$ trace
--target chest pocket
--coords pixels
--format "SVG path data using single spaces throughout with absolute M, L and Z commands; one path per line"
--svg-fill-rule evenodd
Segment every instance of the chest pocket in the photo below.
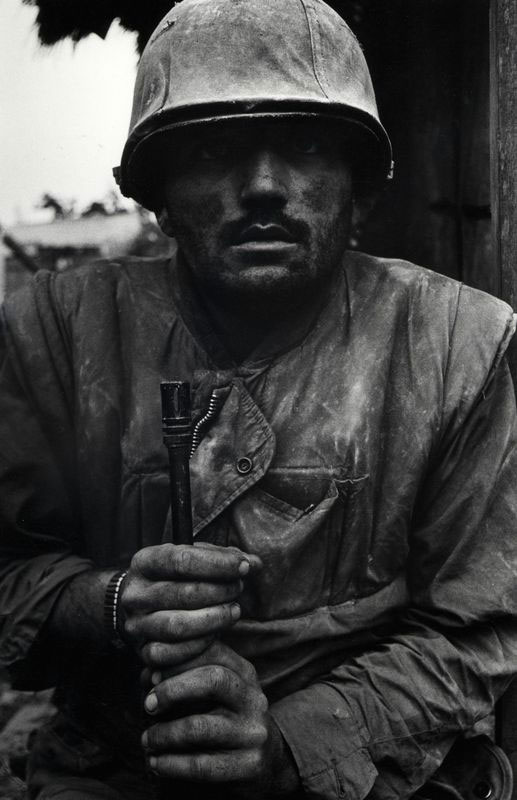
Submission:
M 283 488 L 282 499 L 264 490 L 273 486 L 275 475 L 268 473 L 268 481 L 258 484 L 235 503 L 231 511 L 230 543 L 259 555 L 264 563 L 263 571 L 249 580 L 243 603 L 245 615 L 259 619 L 287 618 L 307 613 L 318 607 L 335 605 L 354 599 L 361 591 L 368 565 L 368 525 L 360 510 L 363 505 L 360 498 L 368 483 L 368 476 L 343 481 L 332 477 L 331 472 L 312 481 L 311 495 L 304 491 L 305 474 L 301 480 L 300 470 L 284 470 L 279 486 Z M 296 500 L 303 508 L 293 505 L 285 500 L 286 495 Z M 285 491 L 289 483 L 299 488 Z

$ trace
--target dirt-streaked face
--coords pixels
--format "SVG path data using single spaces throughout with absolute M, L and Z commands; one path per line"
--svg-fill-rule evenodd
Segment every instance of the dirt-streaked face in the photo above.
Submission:
M 171 143 L 169 162 L 164 167 L 166 174 L 166 208 L 171 229 L 200 289 L 214 300 L 262 303 L 272 299 L 306 297 L 320 287 L 340 261 L 348 240 L 352 203 L 352 179 L 344 141 L 335 126 L 323 120 L 302 120 L 292 121 L 279 120 L 223 123 L 194 127 Z

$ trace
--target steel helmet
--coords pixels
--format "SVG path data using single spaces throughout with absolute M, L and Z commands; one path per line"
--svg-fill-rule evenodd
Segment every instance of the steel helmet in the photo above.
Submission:
M 322 0 L 182 0 L 167 14 L 152 35 L 142 55 L 137 74 L 129 132 L 119 168 L 114 171 L 122 192 L 153 211 L 161 209 L 161 186 L 157 147 L 165 134 L 187 125 L 214 123 L 222 120 L 256 118 L 325 117 L 345 123 L 363 151 L 362 160 L 369 170 L 369 181 L 379 184 L 389 177 L 392 169 L 392 154 L 390 140 L 379 119 L 371 77 L 359 43 L 343 19 Z

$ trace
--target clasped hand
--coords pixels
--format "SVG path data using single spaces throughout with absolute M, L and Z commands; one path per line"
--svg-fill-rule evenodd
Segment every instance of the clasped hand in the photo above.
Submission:
M 244 554 L 236 548 L 217 547 L 205 544 L 190 546 L 165 544 L 141 549 L 133 557 L 127 577 L 123 584 L 119 607 L 121 618 L 122 635 L 130 643 L 150 669 L 168 668 L 187 661 L 204 651 L 219 634 L 237 621 L 241 613 L 238 601 L 243 589 L 243 579 L 250 570 L 260 569 L 261 563 L 257 556 Z
M 146 673 L 155 685 L 145 699 L 145 709 L 155 722 L 144 734 L 142 741 L 148 753 L 150 766 L 161 776 L 178 779 L 215 782 L 240 781 L 266 783 L 271 769 L 271 752 L 278 733 L 268 713 L 268 704 L 251 664 L 218 639 L 219 634 L 236 622 L 240 615 L 239 598 L 243 588 L 243 580 L 250 570 L 261 569 L 260 559 L 235 549 L 205 545 L 187 546 L 162 545 L 143 549 L 135 555 L 123 587 L 120 603 L 125 638 L 133 646 L 147 666 Z

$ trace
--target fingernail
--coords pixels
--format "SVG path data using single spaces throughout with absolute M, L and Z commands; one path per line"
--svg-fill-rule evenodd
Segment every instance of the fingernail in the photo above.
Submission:
M 155 686 L 162 682 L 162 677 L 161 672 L 157 671 L 156 671 L 152 673 L 151 680 L 152 685 Z
M 244 560 L 240 562 L 239 569 L 239 574 L 243 576 L 247 575 L 250 569 L 250 564 L 248 561 Z
M 148 732 L 146 731 L 142 734 L 141 741 L 143 748 L 147 748 L 148 746 Z
M 149 759 L 149 765 L 152 770 L 156 770 L 157 764 L 157 759 L 155 756 L 151 756 Z
M 150 693 L 147 697 L 145 701 L 145 707 L 148 712 L 151 713 L 155 712 L 158 706 L 158 701 L 157 697 L 154 693 Z
M 237 620 L 240 618 L 241 614 L 241 609 L 239 604 L 235 603 L 233 603 L 230 610 L 232 620 Z

